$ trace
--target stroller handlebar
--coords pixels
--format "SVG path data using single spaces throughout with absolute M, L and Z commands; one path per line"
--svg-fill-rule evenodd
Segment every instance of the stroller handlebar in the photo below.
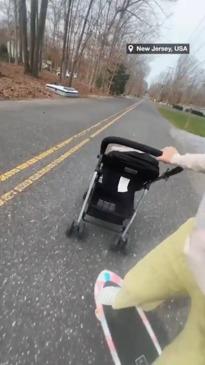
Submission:
M 181 167 L 177 166 L 178 167 L 175 167 L 171 169 L 167 169 L 163 174 L 158 177 L 155 181 L 164 180 L 162 179 L 166 180 L 170 178 L 169 177 L 173 176 L 182 172 L 183 171 L 185 170 Z
M 183 170 L 183 168 L 179 166 L 176 167 L 170 170 L 167 170 L 165 173 L 165 177 L 169 178 L 170 177 L 182 172 Z
M 140 143 L 126 139 L 119 137 L 107 137 L 105 138 L 104 138 L 101 144 L 101 148 L 100 153 L 102 155 L 104 154 L 106 149 L 109 144 L 117 144 L 132 148 L 157 157 L 162 155 L 162 151 L 161 151 L 157 149 Z

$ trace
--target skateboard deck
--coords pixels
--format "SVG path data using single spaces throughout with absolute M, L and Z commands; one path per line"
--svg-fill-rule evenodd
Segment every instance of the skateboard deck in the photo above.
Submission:
M 99 294 L 104 287 L 111 286 L 122 286 L 122 279 L 116 274 L 107 270 L 101 272 L 96 280 L 94 293 L 96 306 L 96 316 L 100 322 L 109 349 L 113 360 L 114 364 L 119 365 L 151 365 L 161 353 L 161 347 L 147 317 L 144 312 L 140 307 L 135 307 L 117 310 L 114 310 L 110 305 L 104 305 L 99 302 Z

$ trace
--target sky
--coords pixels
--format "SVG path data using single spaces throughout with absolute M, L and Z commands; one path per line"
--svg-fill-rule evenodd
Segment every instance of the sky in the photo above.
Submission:
M 165 21 L 161 28 L 159 39 L 153 39 L 152 43 L 190 43 L 190 54 L 194 55 L 199 61 L 201 66 L 205 68 L 205 0 L 179 0 L 175 3 L 169 4 L 165 1 L 160 1 L 167 14 L 172 13 L 172 16 Z M 161 72 L 166 71 L 170 67 L 172 67 L 176 64 L 178 56 L 174 55 L 160 55 L 148 56 L 153 58 L 149 65 L 151 70 L 147 77 L 147 81 L 149 85 L 154 81 Z

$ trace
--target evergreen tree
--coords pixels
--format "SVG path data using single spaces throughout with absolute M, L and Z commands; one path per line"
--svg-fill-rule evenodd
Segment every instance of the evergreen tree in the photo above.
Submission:
M 119 64 L 116 70 L 111 82 L 110 93 L 113 95 L 120 95 L 124 93 L 126 84 L 129 78 L 129 74 L 126 73 L 126 69 L 124 65 L 123 64 Z

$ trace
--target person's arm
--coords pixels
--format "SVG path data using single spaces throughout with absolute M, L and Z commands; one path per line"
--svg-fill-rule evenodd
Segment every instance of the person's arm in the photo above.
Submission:
M 205 172 L 205 154 L 188 154 L 188 153 L 184 155 L 176 154 L 172 157 L 171 162 L 171 163 L 176 164 L 184 168 L 192 169 L 192 170 L 201 172 Z
M 205 154 L 191 154 L 189 153 L 182 155 L 173 147 L 167 147 L 163 149 L 163 153 L 158 159 L 158 160 L 166 163 L 175 164 L 180 166 L 184 168 L 191 169 L 195 171 L 204 172 L 205 174 Z

